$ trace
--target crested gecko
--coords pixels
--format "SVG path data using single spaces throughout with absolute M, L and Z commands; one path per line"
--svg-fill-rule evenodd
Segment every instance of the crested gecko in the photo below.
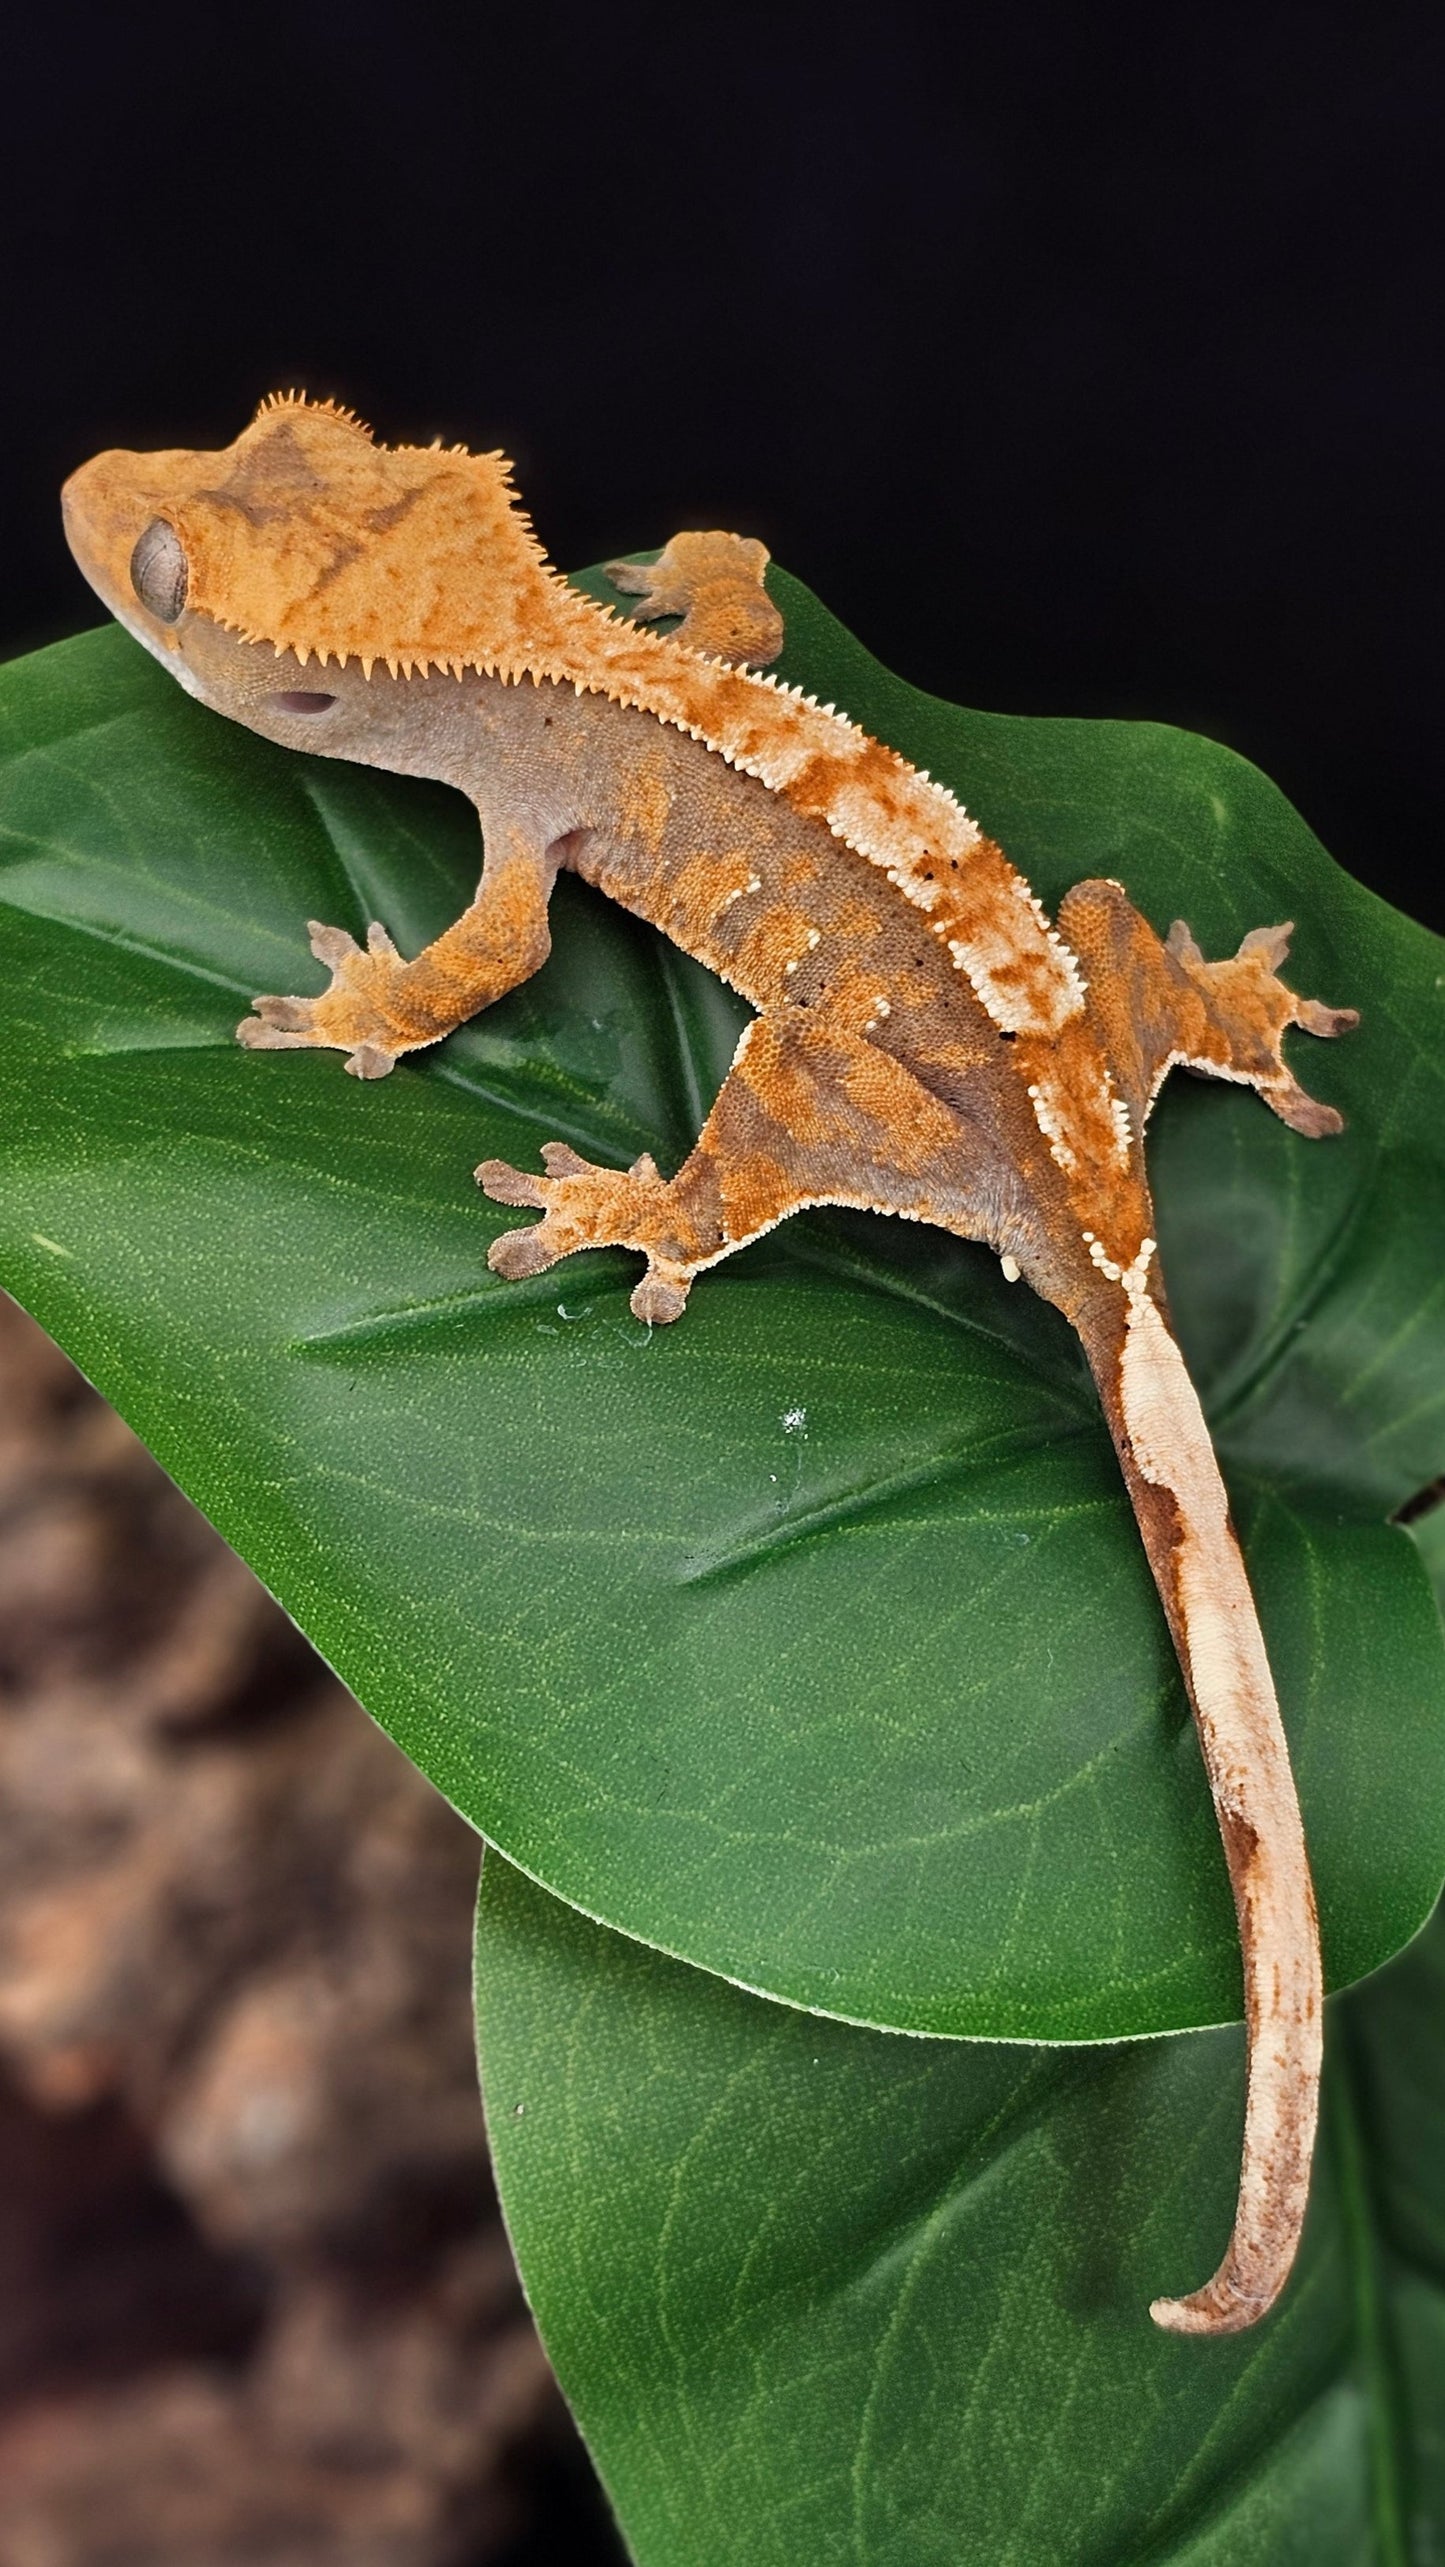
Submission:
M 1310 1871 L 1284 1733 L 1260 1628 L 1203 1413 L 1169 1324 L 1142 1148 L 1150 1107 L 1173 1065 L 1251 1085 L 1300 1134 L 1325 1136 L 1342 1118 L 1304 1093 L 1282 1056 L 1285 1029 L 1340 1035 L 1357 1016 L 1296 995 L 1277 977 L 1291 930 L 1256 928 L 1232 958 L 1207 961 L 1182 922 L 1162 941 L 1111 879 L 1078 883 L 1051 922 L 1021 876 L 950 791 L 848 719 L 766 673 L 783 640 L 760 543 L 724 533 L 679 533 L 651 567 L 611 566 L 639 604 L 629 622 L 570 587 L 548 563 L 498 453 L 382 445 L 348 410 L 291 393 L 271 397 L 227 450 L 101 453 L 65 485 L 66 532 L 81 567 L 111 611 L 199 701 L 287 746 L 449 781 L 473 799 L 484 833 L 479 888 L 457 921 L 411 960 L 373 923 L 364 949 L 339 927 L 312 923 L 311 948 L 332 974 L 321 997 L 262 995 L 237 1031 L 250 1049 L 337 1048 L 357 1078 L 378 1078 L 527 979 L 548 956 L 548 899 L 559 869 L 573 870 L 723 976 L 756 1010 L 689 1158 L 668 1178 L 646 1153 L 621 1172 L 548 1143 L 541 1173 L 487 1160 L 475 1173 L 492 1199 L 542 1215 L 494 1241 L 488 1263 L 505 1278 L 532 1275 L 582 1248 L 622 1244 L 646 1259 L 630 1305 L 646 1323 L 677 1321 L 695 1277 L 805 1205 L 853 1205 L 927 1222 L 984 1244 L 1065 1314 L 1082 1339 L 1177 1651 L 1216 1808 L 1242 1941 L 1247 2039 L 1246 2105 L 1237 2211 L 1223 2260 L 1202 2288 L 1151 2304 L 1161 2327 L 1209 2336 L 1252 2325 L 1279 2295 L 1295 2254 L 1309 2185 L 1322 2040 L 1322 1972 Z

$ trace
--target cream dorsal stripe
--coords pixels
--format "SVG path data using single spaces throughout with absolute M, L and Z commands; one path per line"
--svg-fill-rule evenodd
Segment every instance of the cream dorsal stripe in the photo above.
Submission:
M 674 724 L 780 795 L 803 815 L 823 820 L 837 838 L 884 871 L 901 894 L 924 913 L 1001 1032 L 1048 1036 L 1082 1011 L 1084 991 L 1079 966 L 1026 882 L 947 788 L 865 733 L 844 714 L 765 673 L 742 671 L 621 622 L 594 603 L 563 587 L 546 652 L 531 649 L 510 675 L 530 674 L 602 693 Z

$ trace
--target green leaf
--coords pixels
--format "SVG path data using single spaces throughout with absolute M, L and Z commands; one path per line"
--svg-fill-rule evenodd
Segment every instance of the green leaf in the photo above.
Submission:
M 1229 2229 L 1242 2101 L 1242 2036 L 1230 2031 L 1083 2051 L 899 2039 L 769 2005 L 589 1924 L 488 1854 L 479 1907 L 477 1989 L 482 2070 L 500 2195 L 532 2307 L 640 2567 L 963 2567 L 1410 2567 L 1445 2556 L 1445 1916 L 1386 1972 L 1331 2005 L 1321 2143 L 1300 2266 L 1276 2312 L 1248 2335 L 1209 2342 L 1164 2336 L 1146 2316 L 1149 2297 L 1202 2281 Z
M 1080 1353 L 1064 1323 L 977 1249 L 868 1216 L 800 1220 L 702 1282 L 680 1327 L 648 1334 L 626 1311 L 636 1261 L 608 1253 L 515 1286 L 487 1274 L 485 1245 L 510 1219 L 469 1182 L 483 1155 L 530 1163 L 551 1135 L 603 1160 L 681 1159 L 736 1039 L 737 1002 L 649 931 L 564 879 L 547 970 L 436 1053 L 364 1088 L 324 1054 L 245 1055 L 231 1032 L 254 990 L 317 986 L 301 922 L 383 919 L 410 950 L 460 907 L 478 867 L 475 817 L 457 795 L 277 749 L 198 708 L 115 629 L 0 670 L 0 879 L 6 1000 L 0 1047 L 0 1275 L 96 1380 L 417 1762 L 516 1864 L 595 1918 L 742 1983 L 868 2023 L 995 2037 L 1102 2038 L 1229 2018 L 1239 2006 L 1235 1931 L 1213 1819 L 1167 1636 Z M 1198 1087 L 1164 1100 L 1156 1150 L 1165 1261 L 1185 1341 L 1215 1412 L 1297 1760 L 1334 1983 L 1375 1967 L 1416 1929 L 1445 1870 L 1445 1650 L 1416 1547 L 1386 1516 L 1445 1460 L 1445 1070 L 1441 945 L 1340 875 L 1276 791 L 1227 751 L 1153 726 L 1016 720 L 957 712 L 889 677 L 798 587 L 780 576 L 789 670 L 956 786 L 1052 900 L 1086 871 L 1116 872 L 1160 925 L 1181 911 L 1215 952 L 1252 924 L 1296 914 L 1298 985 L 1367 1012 L 1360 1036 L 1310 1053 L 1310 1082 L 1351 1114 L 1341 1142 L 1308 1145 L 1242 1092 Z

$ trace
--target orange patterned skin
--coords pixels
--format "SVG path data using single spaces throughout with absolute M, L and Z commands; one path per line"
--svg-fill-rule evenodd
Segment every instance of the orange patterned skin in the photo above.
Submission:
M 476 1173 L 491 1197 L 542 1215 L 493 1243 L 493 1269 L 521 1277 L 585 1247 L 621 1243 L 646 1259 L 632 1308 L 652 1324 L 678 1319 L 695 1276 L 804 1205 L 841 1202 L 927 1221 L 986 1244 L 1069 1317 L 1086 1348 L 1189 1690 L 1241 1925 L 1249 2081 L 1238 2210 L 1221 2266 L 1201 2290 L 1153 2305 L 1161 2326 L 1210 2335 L 1253 2324 L 1283 2288 L 1299 2238 L 1314 2138 L 1322 2025 L 1319 1944 L 1307 1856 L 1279 1709 L 1218 1467 L 1164 1305 L 1142 1143 L 1154 1095 L 1173 1064 L 1249 1084 L 1297 1131 L 1319 1137 L 1340 1119 L 1304 1094 L 1282 1056 L 1288 1027 L 1334 1036 L 1356 1018 L 1295 996 L 1278 977 L 1289 930 L 1255 930 L 1232 960 L 1208 962 L 1178 923 L 1163 943 L 1112 881 L 1078 884 L 1051 924 L 1020 875 L 950 793 L 848 720 L 764 673 L 782 640 L 761 545 L 723 532 L 677 534 L 654 566 L 613 566 L 640 604 L 627 622 L 575 592 L 548 566 L 499 456 L 380 445 L 348 412 L 282 395 L 223 453 L 101 454 L 66 485 L 66 528 L 81 567 L 120 620 L 203 702 L 287 745 L 447 780 L 471 795 L 483 822 L 484 858 L 477 894 L 450 930 L 409 961 L 376 924 L 363 950 L 340 928 L 312 925 L 312 948 L 333 974 L 321 997 L 261 996 L 238 1032 L 250 1049 L 336 1047 L 359 1078 L 379 1077 L 531 975 L 548 954 L 547 902 L 558 870 L 575 870 L 726 978 L 757 1011 L 692 1153 L 670 1178 L 645 1156 L 626 1172 L 592 1166 L 553 1142 L 538 1173 L 488 1161 Z

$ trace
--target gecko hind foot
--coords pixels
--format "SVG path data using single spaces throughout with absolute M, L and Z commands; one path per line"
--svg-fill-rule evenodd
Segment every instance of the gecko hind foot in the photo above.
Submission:
M 474 1175 L 491 1201 L 542 1210 L 544 1218 L 532 1226 L 503 1232 L 488 1249 L 488 1268 L 511 1281 L 539 1274 L 564 1258 L 587 1248 L 618 1246 L 640 1249 L 648 1258 L 647 1271 L 630 1296 L 633 1314 L 649 1324 L 668 1324 L 682 1315 L 693 1274 L 678 1257 L 666 1253 L 660 1235 L 666 1220 L 668 1187 L 647 1152 L 625 1172 L 592 1165 L 563 1142 L 543 1144 L 546 1175 L 520 1170 L 501 1160 L 483 1161 Z

